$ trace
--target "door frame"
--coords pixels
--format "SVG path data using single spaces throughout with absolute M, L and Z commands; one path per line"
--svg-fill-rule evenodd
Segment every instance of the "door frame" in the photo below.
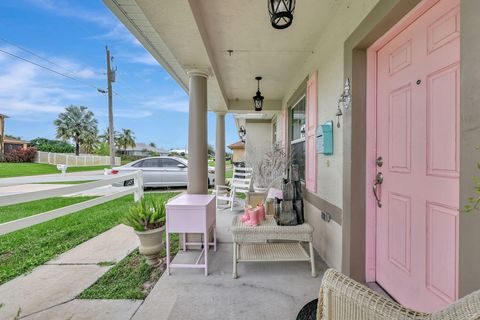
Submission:
M 396 24 L 367 49 L 367 83 L 366 88 L 367 92 L 366 111 L 366 178 L 365 182 L 366 186 L 365 200 L 366 208 L 366 237 L 365 258 L 366 266 L 365 273 L 366 282 L 376 282 L 376 222 L 377 208 L 375 198 L 372 191 L 374 182 L 374 178 L 377 170 L 375 160 L 376 160 L 377 134 L 376 129 L 377 107 L 377 52 L 440 1 L 441 0 L 423 0 L 407 14 Z

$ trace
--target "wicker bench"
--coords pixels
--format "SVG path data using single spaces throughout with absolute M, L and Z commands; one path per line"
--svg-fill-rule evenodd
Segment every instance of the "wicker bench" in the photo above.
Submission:
M 313 247 L 312 243 L 313 233 L 313 227 L 307 223 L 296 226 L 278 226 L 272 216 L 267 216 L 266 220 L 256 227 L 248 226 L 241 222 L 239 215 L 233 218 L 231 229 L 233 241 L 233 278 L 237 278 L 237 264 L 240 262 L 261 262 L 302 261 L 308 261 L 311 265 L 311 275 L 316 278 Z M 307 253 L 300 242 L 309 242 L 309 253 Z M 283 241 L 281 242 L 271 242 L 273 241 Z

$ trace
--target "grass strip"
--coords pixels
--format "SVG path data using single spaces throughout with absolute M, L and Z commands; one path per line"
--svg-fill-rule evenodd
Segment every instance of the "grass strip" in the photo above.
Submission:
M 4 235 L 0 237 L 0 285 L 39 266 L 82 243 L 112 228 L 120 223 L 124 213 L 133 202 L 133 194 L 61 217 L 37 225 Z M 163 193 L 145 194 L 146 198 L 154 197 L 159 200 L 166 200 L 178 193 Z
M 84 299 L 145 299 L 165 270 L 165 259 L 166 253 L 164 249 L 161 255 L 163 262 L 160 266 L 154 267 L 147 264 L 144 257 L 138 253 L 138 248 L 129 255 L 114 266 L 100 278 L 91 286 L 80 294 L 77 298 Z M 178 252 L 178 234 L 171 234 L 172 243 L 171 254 L 174 255 Z
M 93 196 L 77 196 L 73 197 L 56 197 L 28 202 L 0 207 L 0 223 L 3 223 L 27 217 L 37 214 L 42 213 L 67 206 L 89 200 L 97 197 Z

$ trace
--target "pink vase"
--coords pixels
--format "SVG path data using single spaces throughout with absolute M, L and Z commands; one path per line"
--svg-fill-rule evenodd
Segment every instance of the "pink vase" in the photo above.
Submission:
M 250 208 L 249 210 L 248 208 L 249 220 L 245 222 L 246 225 L 253 226 L 257 226 L 259 222 L 258 211 L 260 211 L 256 208 Z
M 265 208 L 263 204 L 264 203 L 261 203 L 257 204 L 257 205 L 259 222 L 264 221 L 266 220 L 265 213 Z
M 243 222 L 245 222 L 249 220 L 249 215 L 248 210 L 251 209 L 251 206 L 246 206 L 244 210 L 244 214 L 240 217 L 240 220 Z

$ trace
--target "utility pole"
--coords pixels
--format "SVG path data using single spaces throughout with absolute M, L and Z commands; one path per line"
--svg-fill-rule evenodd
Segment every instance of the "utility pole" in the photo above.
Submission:
M 112 167 L 115 166 L 115 149 L 114 132 L 113 117 L 112 94 L 112 84 L 115 80 L 115 75 L 112 80 L 112 72 L 113 70 L 113 74 L 116 71 L 111 69 L 110 64 L 111 60 L 110 56 L 110 52 L 107 45 L 106 48 L 107 71 L 108 93 L 108 103 L 109 133 L 109 140 L 110 160 L 110 164 Z

